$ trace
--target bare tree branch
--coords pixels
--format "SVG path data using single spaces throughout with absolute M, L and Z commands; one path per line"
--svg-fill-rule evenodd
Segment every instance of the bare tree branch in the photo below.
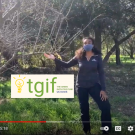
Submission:
M 8 11 L 8 13 L 6 15 L 2 16 L 3 14 L 2 9 L 2 5 L 1 0 L 0 1 L 0 29 L 1 29 L 6 19 L 8 19 L 12 13 L 14 13 L 18 8 L 19 10 L 20 5 L 20 1 L 18 0 L 18 3 L 9 10 L 11 11 Z
M 11 61 L 14 61 L 17 55 L 17 52 L 15 52 L 12 57 L 12 58 L 7 61 L 1 68 L 0 66 L 0 74 L 6 69 L 8 65 L 11 65 L 9 64 L 13 62 Z

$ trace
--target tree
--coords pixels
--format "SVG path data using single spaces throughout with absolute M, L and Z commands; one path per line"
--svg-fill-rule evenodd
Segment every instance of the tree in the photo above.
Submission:
M 135 41 L 134 40 L 135 36 L 131 36 L 133 37 L 129 38 L 129 41 L 128 39 L 125 45 L 125 48 L 124 49 L 128 55 L 129 55 L 131 59 L 134 59 L 135 45 Z
M 56 32 L 56 37 L 54 45 L 55 47 L 57 40 L 57 39 L 63 35 L 58 31 L 61 29 L 58 24 L 64 19 L 64 18 L 63 14 L 55 9 L 52 4 L 47 0 L 46 1 L 42 0 L 38 0 L 34 1 L 32 0 L 28 1 L 26 0 L 22 0 L 16 4 L 11 2 L 3 4 L 0 0 L 0 10 L 3 12 L 0 12 L 0 49 L 1 57 L 5 59 L 5 63 L 0 63 L 0 74 L 5 71 L 9 68 L 16 71 L 16 64 L 18 64 L 18 58 L 20 58 L 24 59 L 24 54 L 27 53 L 31 58 L 31 54 L 41 54 L 39 53 L 43 54 L 43 50 L 49 51 L 51 49 L 50 40 L 51 35 L 55 30 Z M 6 7 L 8 7 L 7 4 L 13 5 L 11 9 L 7 9 Z M 6 15 L 3 14 L 7 11 L 8 11 Z M 52 27 L 55 23 L 56 27 Z M 3 5 L 7 5 L 4 7 L 3 9 Z M 17 53 L 21 52 L 19 55 Z
M 131 32 L 123 38 L 121 39 L 117 42 L 117 46 L 121 45 L 121 44 L 130 38 L 131 36 L 135 34 L 135 30 L 134 30 Z M 103 61 L 105 65 L 106 63 L 107 62 L 109 58 L 115 50 L 116 48 L 116 44 L 114 45 L 113 46 L 108 53 L 104 58 L 104 60 Z

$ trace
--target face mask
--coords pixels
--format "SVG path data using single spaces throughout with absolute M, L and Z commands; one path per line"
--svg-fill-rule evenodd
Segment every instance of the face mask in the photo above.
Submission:
M 88 45 L 84 45 L 83 48 L 85 51 L 91 51 L 93 47 L 93 45 L 91 44 L 86 44 Z

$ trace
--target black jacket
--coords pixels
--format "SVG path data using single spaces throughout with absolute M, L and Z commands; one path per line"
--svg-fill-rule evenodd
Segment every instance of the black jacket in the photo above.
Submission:
M 91 57 L 89 61 L 85 58 L 81 60 L 79 60 L 75 57 L 73 57 L 70 61 L 66 62 L 60 60 L 56 58 L 55 59 L 55 63 L 59 64 L 64 67 L 67 68 L 69 68 L 78 64 L 79 65 L 79 69 L 78 74 L 76 80 L 76 86 L 79 87 L 88 88 L 93 86 L 97 83 L 100 83 L 101 85 L 101 89 L 105 91 L 106 90 L 105 83 L 105 78 L 103 66 L 102 59 L 103 58 L 99 55 L 95 55 Z

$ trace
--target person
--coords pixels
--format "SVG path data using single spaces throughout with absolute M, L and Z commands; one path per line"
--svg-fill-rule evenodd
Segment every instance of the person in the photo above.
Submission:
M 94 39 L 90 37 L 87 37 L 83 38 L 83 47 L 82 47 L 76 51 L 76 55 L 70 60 L 67 62 L 60 60 L 54 57 L 55 56 L 51 54 L 49 55 L 45 53 L 44 54 L 45 57 L 52 59 L 58 64 L 66 68 L 69 68 L 78 64 L 79 65 L 79 69 L 78 74 L 76 80 L 76 89 L 79 101 L 81 113 L 82 114 L 81 117 L 83 128 L 84 133 L 87 134 L 91 134 L 90 120 L 89 111 L 89 95 L 92 97 L 97 104 L 99 108 L 101 111 L 101 126 L 103 127 L 107 126 L 109 127 L 109 131 L 104 131 L 103 129 L 103 134 L 108 134 L 111 129 L 112 129 L 111 116 L 110 110 L 111 108 L 106 91 L 105 81 L 105 77 L 102 59 L 102 55 L 101 52 L 94 47 Z

